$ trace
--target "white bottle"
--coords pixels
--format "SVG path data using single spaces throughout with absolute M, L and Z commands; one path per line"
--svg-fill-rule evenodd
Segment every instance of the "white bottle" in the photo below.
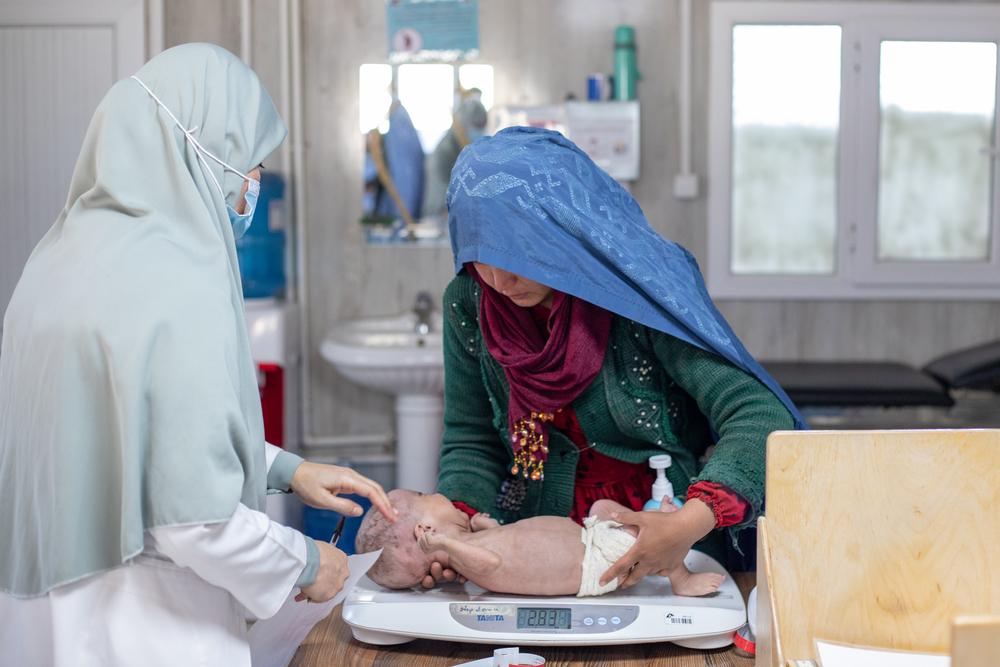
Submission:
M 672 462 L 670 455 L 662 454 L 664 455 L 655 455 L 649 458 L 649 466 L 656 471 L 656 479 L 652 485 L 651 498 L 643 507 L 644 511 L 655 510 L 659 510 L 664 499 L 675 504 L 679 507 L 682 506 L 682 502 L 674 496 L 674 491 L 672 485 L 666 476 L 665 471 L 671 466 Z

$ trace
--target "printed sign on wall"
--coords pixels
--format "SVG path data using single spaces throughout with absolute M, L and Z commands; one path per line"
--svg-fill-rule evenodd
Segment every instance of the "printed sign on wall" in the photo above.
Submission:
M 472 59 L 478 55 L 479 43 L 478 0 L 387 0 L 387 19 L 390 61 L 395 62 L 445 61 Z

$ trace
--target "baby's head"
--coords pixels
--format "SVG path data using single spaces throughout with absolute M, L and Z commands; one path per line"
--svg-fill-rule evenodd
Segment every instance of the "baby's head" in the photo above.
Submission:
M 376 583 L 387 588 L 398 589 L 410 588 L 418 584 L 429 573 L 431 562 L 447 559 L 444 554 L 426 553 L 419 547 L 418 538 L 426 526 L 444 534 L 452 534 L 468 529 L 468 517 L 441 494 L 429 495 L 405 489 L 397 489 L 389 492 L 389 498 L 398 515 L 395 523 L 390 523 L 379 511 L 370 510 L 363 520 L 358 532 L 355 546 L 356 552 L 361 553 L 383 549 L 383 553 L 369 571 L 368 576 Z

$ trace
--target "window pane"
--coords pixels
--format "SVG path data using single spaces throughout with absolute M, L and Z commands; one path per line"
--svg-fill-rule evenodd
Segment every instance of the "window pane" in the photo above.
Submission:
M 990 147 L 994 124 L 997 47 L 992 43 L 886 41 L 881 43 L 880 94 L 881 116 L 878 239 L 879 260 L 923 260 L 980 261 L 989 259 L 992 168 L 990 156 L 981 149 Z
M 491 65 L 473 64 L 466 64 L 459 67 L 459 79 L 461 87 L 467 90 L 474 88 L 478 88 L 481 92 L 481 101 L 487 110 L 491 109 L 494 99 L 494 85 L 493 68 Z
M 830 274 L 834 271 L 837 209 L 837 149 L 840 101 L 841 27 L 826 25 L 740 25 L 733 28 L 732 266 L 732 273 Z
M 362 133 L 366 133 L 376 127 L 382 132 L 388 131 L 388 121 L 387 114 L 392 100 L 391 89 L 392 69 L 390 65 L 382 64 L 364 64 L 360 66 L 359 79 L 359 125 Z
M 408 112 L 421 141 L 424 151 L 429 154 L 451 126 L 455 90 L 453 65 L 443 64 L 406 64 L 399 66 L 397 86 L 399 100 Z

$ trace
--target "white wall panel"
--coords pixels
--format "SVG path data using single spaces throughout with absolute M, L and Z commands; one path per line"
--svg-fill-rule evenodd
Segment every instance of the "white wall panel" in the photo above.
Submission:
M 113 29 L 109 27 L 64 27 L 60 28 L 0 26 L 0 103 L 0 207 L 0 215 L 6 239 L 0 246 L 0 303 L 5 307 L 29 253 L 62 209 L 80 145 L 94 108 L 113 81 Z
M 92 113 L 109 87 L 118 79 L 133 73 L 143 63 L 145 34 L 144 0 L 123 0 L 87 3 L 84 12 L 79 2 L 40 0 L 33 2 L 7 2 L 0 5 L 0 239 L 0 310 L 4 310 L 31 250 L 62 210 L 79 150 Z

